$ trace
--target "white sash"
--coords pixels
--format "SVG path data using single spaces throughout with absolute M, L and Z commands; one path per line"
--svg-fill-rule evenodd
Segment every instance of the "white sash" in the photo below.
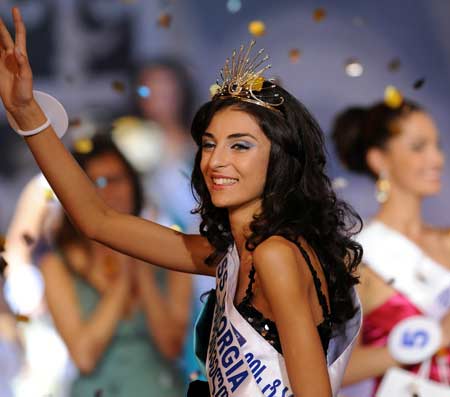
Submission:
M 398 232 L 378 221 L 371 221 L 356 238 L 363 247 L 364 251 L 363 262 L 394 288 L 403 294 L 426 315 L 438 320 L 444 316 L 450 308 L 450 271 L 432 259 L 410 240 Z
M 293 397 L 283 357 L 242 317 L 233 304 L 239 272 L 239 259 L 236 248 L 232 246 L 217 268 L 216 283 L 216 292 L 217 298 L 206 363 L 206 372 L 212 397 L 229 397 L 233 396 L 246 397 Z M 361 313 L 359 300 L 354 289 L 352 293 L 355 304 L 359 309 L 356 315 L 348 321 L 338 335 L 330 340 L 327 357 L 329 374 L 333 392 L 333 397 L 337 395 L 353 346 L 361 326 Z

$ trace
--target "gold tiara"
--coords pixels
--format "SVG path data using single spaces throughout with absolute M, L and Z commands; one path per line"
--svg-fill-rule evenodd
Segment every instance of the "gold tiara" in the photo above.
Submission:
M 242 44 L 238 52 L 234 49 L 231 59 L 227 58 L 225 64 L 220 72 L 221 82 L 217 81 L 213 88 L 212 95 L 212 100 L 219 99 L 233 98 L 242 101 L 253 103 L 277 112 L 281 111 L 276 108 L 284 103 L 284 98 L 278 93 L 273 93 L 271 89 L 277 86 L 274 84 L 264 87 L 263 85 L 266 80 L 263 76 L 264 72 L 272 66 L 269 64 L 262 66 L 269 59 L 269 55 L 264 55 L 264 49 L 260 49 L 253 58 L 249 58 L 255 43 L 253 39 L 246 50 Z

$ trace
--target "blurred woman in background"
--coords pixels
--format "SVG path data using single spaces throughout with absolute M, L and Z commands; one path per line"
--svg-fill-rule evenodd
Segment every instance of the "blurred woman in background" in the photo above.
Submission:
M 183 347 L 190 315 L 191 285 L 189 276 L 180 273 L 164 271 L 114 251 L 107 247 L 81 237 L 71 224 L 66 215 L 53 240 L 54 250 L 44 255 L 41 262 L 46 288 L 46 298 L 56 326 L 67 346 L 73 360 L 81 373 L 72 386 L 71 396 L 95 396 L 100 390 L 106 396 L 179 396 L 184 394 L 181 379 L 174 365 L 174 359 L 178 357 Z M 75 153 L 76 159 L 96 185 L 100 195 L 112 207 L 123 213 L 140 214 L 143 209 L 143 195 L 137 174 L 110 140 L 104 136 L 97 136 L 92 139 L 92 149 L 86 153 Z M 152 209 L 149 218 L 158 221 L 158 214 Z
M 354 351 L 343 383 L 350 384 L 373 378 L 377 378 L 368 395 L 373 395 L 381 379 L 388 369 L 402 364 L 395 360 L 387 346 L 388 336 L 395 326 L 403 320 L 414 315 L 424 315 L 435 318 L 441 322 L 443 334 L 442 349 L 432 360 L 430 378 L 439 382 L 448 382 L 450 358 L 450 299 L 442 299 L 450 293 L 450 229 L 435 227 L 427 224 L 422 217 L 422 203 L 425 198 L 439 193 L 441 186 L 441 176 L 444 164 L 444 157 L 439 144 L 439 134 L 434 122 L 427 112 L 411 101 L 405 100 L 400 106 L 393 108 L 384 103 L 378 103 L 371 106 L 350 108 L 338 115 L 334 123 L 333 139 L 340 159 L 349 170 L 366 175 L 376 181 L 376 195 L 380 206 L 374 218 L 366 224 L 358 239 L 364 248 L 363 266 L 360 271 L 361 283 L 358 288 L 365 316 L 359 342 Z M 417 373 L 420 365 L 411 365 L 404 367 Z

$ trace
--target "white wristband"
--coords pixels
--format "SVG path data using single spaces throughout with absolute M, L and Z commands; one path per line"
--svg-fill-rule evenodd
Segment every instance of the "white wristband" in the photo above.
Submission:
M 44 124 L 33 130 L 29 131 L 25 131 L 21 130 L 11 114 L 7 112 L 6 113 L 7 118 L 10 125 L 14 131 L 23 136 L 27 136 L 34 135 L 44 130 L 51 125 L 60 139 L 64 135 L 67 130 L 69 122 L 67 113 L 61 103 L 55 98 L 50 95 L 40 91 L 33 90 L 33 94 L 34 98 L 39 105 L 46 116 L 47 120 Z
M 30 136 L 35 135 L 41 132 L 50 126 L 50 124 L 51 124 L 49 119 L 47 119 L 44 124 L 43 124 L 35 129 L 26 131 L 18 129 L 15 131 L 19 134 L 23 136 Z

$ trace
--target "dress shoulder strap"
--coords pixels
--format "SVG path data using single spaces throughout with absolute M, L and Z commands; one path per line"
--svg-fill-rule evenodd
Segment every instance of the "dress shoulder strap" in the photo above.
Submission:
M 300 242 L 296 241 L 292 241 L 296 244 L 305 260 L 312 274 L 315 287 L 319 302 L 322 308 L 324 319 L 331 319 L 331 314 L 328 305 L 326 297 L 322 290 L 322 284 L 320 279 L 314 267 L 313 266 L 309 256 L 307 252 Z M 323 267 L 321 263 L 322 269 Z

